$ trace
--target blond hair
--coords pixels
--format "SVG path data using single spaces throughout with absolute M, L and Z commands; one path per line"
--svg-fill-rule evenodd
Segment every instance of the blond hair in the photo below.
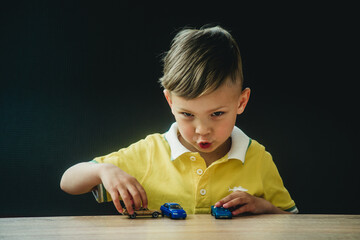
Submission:
M 163 62 L 163 75 L 160 79 L 160 82 L 163 87 L 176 95 L 188 99 L 192 99 L 215 90 L 223 84 L 229 76 L 232 83 L 239 83 L 242 87 L 243 80 L 242 65 L 239 48 L 230 33 L 221 27 L 217 26 L 215 27 L 200 29 L 185 29 L 179 32 L 175 37 L 172 42 L 170 50 L 164 55 Z

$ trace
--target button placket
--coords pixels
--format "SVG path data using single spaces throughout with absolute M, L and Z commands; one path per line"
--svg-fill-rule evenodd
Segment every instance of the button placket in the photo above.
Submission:
M 207 186 L 208 174 L 206 174 L 207 168 L 206 169 L 206 164 L 203 158 L 198 154 L 193 154 L 195 155 L 189 156 L 189 157 L 191 164 L 191 168 L 193 173 L 194 181 L 195 199 L 196 203 L 195 204 L 196 208 L 202 208 L 209 205 L 208 192 Z
M 195 181 L 199 181 L 202 176 L 205 173 L 204 168 L 206 168 L 206 165 L 204 161 L 200 161 L 203 159 L 199 156 L 193 155 L 192 154 L 189 158 L 191 162 L 192 168 L 193 174 L 194 172 L 194 176 L 197 180 Z

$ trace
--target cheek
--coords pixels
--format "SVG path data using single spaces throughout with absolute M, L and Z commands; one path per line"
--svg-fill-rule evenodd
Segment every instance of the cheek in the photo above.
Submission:
M 177 121 L 179 130 L 182 136 L 187 140 L 191 140 L 194 132 L 192 125 L 186 122 L 187 121 L 183 121 L 179 120 L 181 121 Z
M 235 125 L 236 119 L 237 118 L 230 118 L 225 121 L 220 125 L 217 128 L 217 135 L 218 137 L 226 140 L 231 134 Z
M 232 129 L 230 128 L 222 127 L 224 128 L 219 128 L 217 132 L 217 137 L 220 139 L 225 140 L 231 135 Z

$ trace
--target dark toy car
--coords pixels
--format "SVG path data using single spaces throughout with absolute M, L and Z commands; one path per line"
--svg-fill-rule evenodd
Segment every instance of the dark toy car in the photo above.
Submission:
M 230 210 L 226 208 L 220 207 L 211 206 L 211 215 L 215 217 L 217 219 L 230 219 L 232 218 L 232 214 Z
M 187 215 L 185 211 L 179 204 L 175 203 L 164 203 L 160 208 L 162 215 L 165 216 L 165 215 L 173 219 L 180 219 L 180 218 L 184 219 L 188 216 Z

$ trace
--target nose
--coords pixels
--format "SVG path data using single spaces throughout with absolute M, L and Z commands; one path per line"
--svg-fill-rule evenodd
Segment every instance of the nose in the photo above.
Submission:
M 195 131 L 196 134 L 204 136 L 205 135 L 209 134 L 211 130 L 209 125 L 203 122 L 198 122 L 200 123 L 197 123 Z

